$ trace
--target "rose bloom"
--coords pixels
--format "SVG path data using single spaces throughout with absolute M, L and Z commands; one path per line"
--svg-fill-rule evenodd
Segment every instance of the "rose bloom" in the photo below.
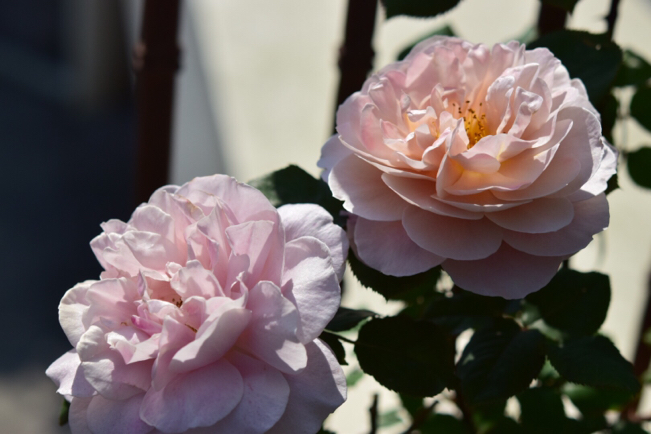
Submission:
M 324 146 L 319 164 L 335 196 L 344 201 L 344 208 L 354 215 L 349 228 L 357 256 L 368 265 L 388 275 L 401 276 L 419 273 L 441 264 L 457 285 L 475 293 L 517 299 L 544 286 L 555 274 L 561 262 L 589 244 L 593 235 L 608 227 L 609 213 L 604 191 L 616 168 L 616 152 L 602 137 L 599 115 L 589 101 L 581 80 L 571 80 L 565 67 L 544 47 L 528 51 L 517 41 L 493 46 L 475 45 L 457 38 L 433 37 L 418 44 L 404 60 L 389 65 L 367 80 L 361 91 L 354 93 L 340 107 L 337 114 L 337 133 Z
M 47 373 L 59 387 L 58 392 L 71 402 L 69 420 L 73 433 L 304 433 L 317 433 L 325 417 L 346 399 L 345 375 L 329 347 L 317 338 L 334 315 L 340 303 L 340 284 L 348 243 L 345 235 L 326 211 L 315 205 L 287 205 L 276 210 L 260 192 L 225 175 L 197 178 L 185 185 L 160 188 L 147 203 L 138 207 L 127 223 L 112 219 L 102 225 L 104 231 L 90 243 L 104 270 L 99 281 L 82 282 L 65 293 L 59 308 L 60 324 L 74 348 L 49 366 Z

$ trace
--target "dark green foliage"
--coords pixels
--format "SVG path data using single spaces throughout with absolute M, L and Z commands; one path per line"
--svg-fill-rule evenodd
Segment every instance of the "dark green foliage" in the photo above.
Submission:
M 545 47 L 549 48 L 568 70 L 571 78 L 579 78 L 583 81 L 591 101 L 596 105 L 607 95 L 618 72 L 622 59 L 621 49 L 615 43 L 611 41 L 607 34 L 591 34 L 587 32 L 570 30 L 561 30 L 543 36 L 529 44 L 527 48 Z
M 69 419 L 69 414 L 70 402 L 69 402 L 65 399 L 63 399 L 62 405 L 59 416 L 59 426 L 63 426 L 67 424 Z
M 651 78 L 651 65 L 643 58 L 639 55 L 629 50 L 624 50 L 623 55 L 623 62 L 614 82 L 614 86 L 627 86 L 631 85 L 636 86 L 642 85 Z
M 334 198 L 328 186 L 323 180 L 317 179 L 297 166 L 293 165 L 289 166 L 261 177 L 251 180 L 248 184 L 260 190 L 270 201 L 274 206 L 278 207 L 287 204 L 309 203 L 318 204 L 327 210 L 333 217 L 336 223 L 342 225 L 343 223 L 340 213 L 342 209 L 342 202 Z
M 621 421 L 615 425 L 611 431 L 614 434 L 648 434 L 648 431 L 644 430 L 640 424 L 631 422 Z
M 478 329 L 493 323 L 493 318 L 501 316 L 508 304 L 507 300 L 500 297 L 490 297 L 478 295 L 464 290 L 458 290 L 450 297 L 440 297 L 433 300 L 424 313 L 424 317 L 431 320 L 433 322 L 449 329 L 454 333 L 459 333 L 469 328 L 473 328 Z
M 583 273 L 565 268 L 557 273 L 550 283 L 541 290 L 527 296 L 526 300 L 536 306 L 546 323 L 570 335 L 590 335 L 596 333 L 606 317 L 610 299 L 611 290 L 608 276 L 595 272 Z
M 450 385 L 453 379 L 454 361 L 454 340 L 434 324 L 424 321 L 417 321 L 405 316 L 372 319 L 361 327 L 355 347 L 360 366 L 366 373 L 371 375 L 384 386 L 397 392 L 415 396 L 434 396 Z
M 526 390 L 516 396 L 520 403 L 521 411 L 521 423 L 526 432 L 532 434 L 545 434 L 553 432 L 560 434 L 574 434 L 574 427 L 570 420 L 566 417 L 563 404 L 560 393 L 551 388 L 545 387 L 539 387 Z
M 610 389 L 597 389 L 592 387 L 576 384 L 568 383 L 563 386 L 562 391 L 572 402 L 584 416 L 601 416 L 604 412 L 608 410 L 621 408 L 633 398 L 634 393 L 626 391 Z
M 567 340 L 560 347 L 553 343 L 548 344 L 548 357 L 554 367 L 562 377 L 574 383 L 600 388 L 613 389 L 635 392 L 639 391 L 640 385 L 633 372 L 632 365 L 624 359 L 610 340 L 603 336 L 587 336 Z
M 423 405 L 423 397 L 415 397 L 408 395 L 402 394 L 398 394 L 401 401 L 402 405 L 408 412 L 412 417 L 420 410 L 422 409 Z
M 317 434 L 335 434 L 335 433 L 329 430 L 327 430 L 323 428 L 321 428 L 318 432 Z
M 332 320 L 328 324 L 325 329 L 336 332 L 349 330 L 357 326 L 357 324 L 366 319 L 377 315 L 376 313 L 368 310 L 363 310 L 351 309 L 343 307 L 340 307 Z
M 461 386 L 464 397 L 470 403 L 482 402 L 492 400 L 505 399 L 518 393 L 527 388 L 532 380 L 536 378 L 543 366 L 545 359 L 545 339 L 539 331 L 535 330 L 522 331 L 516 323 L 510 320 L 497 320 L 493 326 L 485 328 L 476 332 L 466 347 L 457 365 L 457 374 L 461 382 Z
M 433 414 L 428 420 L 419 427 L 419 431 L 423 434 L 438 434 L 442 433 L 449 434 L 471 434 L 471 432 L 467 426 L 461 421 L 450 415 L 444 414 Z
M 651 87 L 645 87 L 637 90 L 632 99 L 630 105 L 630 115 L 637 120 L 643 127 L 649 131 L 651 131 Z
M 418 296 L 428 297 L 433 296 L 435 292 L 435 285 L 439 278 L 441 272 L 440 267 L 436 267 L 428 271 L 411 276 L 399 277 L 385 275 L 361 262 L 351 249 L 348 256 L 348 260 L 351 270 L 360 283 L 365 287 L 372 289 L 382 295 L 387 299 L 410 300 L 415 300 Z
M 640 186 L 647 188 L 651 188 L 651 147 L 647 147 L 645 146 L 627 155 L 627 167 L 629 174 L 634 182 Z
M 453 8 L 458 4 L 460 0 L 382 0 L 382 4 L 385 6 L 387 19 L 400 15 L 404 15 L 423 18 L 432 17 L 445 12 Z
M 606 138 L 610 143 L 614 143 L 612 132 L 614 126 L 617 119 L 619 107 L 619 101 L 614 97 L 612 93 L 609 93 L 601 102 L 600 106 L 598 108 L 601 114 L 602 128 L 602 132 Z
M 456 36 L 455 32 L 449 25 L 445 25 L 445 26 L 427 34 L 419 38 L 414 42 L 408 46 L 403 49 L 397 56 L 397 60 L 403 60 L 416 45 L 420 42 L 433 36 Z
M 340 365 L 348 365 L 345 358 L 345 350 L 341 342 L 338 337 L 334 334 L 325 331 L 318 337 L 323 341 L 331 348 L 337 359 Z
M 572 13 L 576 4 L 577 4 L 579 0 L 541 0 L 542 3 L 551 6 L 557 7 L 564 10 L 569 12 Z

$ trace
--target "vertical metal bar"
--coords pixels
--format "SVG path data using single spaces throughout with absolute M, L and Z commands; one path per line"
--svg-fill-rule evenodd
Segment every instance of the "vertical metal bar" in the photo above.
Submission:
M 134 66 L 137 75 L 136 84 L 136 96 L 138 124 L 138 146 L 136 176 L 136 203 L 146 202 L 155 189 L 168 183 L 174 92 L 174 76 L 179 67 L 179 56 L 180 52 L 177 42 L 180 0 L 146 0 L 141 38 L 134 50 Z
M 356 91 L 360 90 L 369 72 L 372 68 L 374 54 L 372 43 L 378 4 L 378 0 L 349 0 L 345 31 L 345 39 L 340 49 L 339 56 L 340 81 L 335 110 L 350 95 Z

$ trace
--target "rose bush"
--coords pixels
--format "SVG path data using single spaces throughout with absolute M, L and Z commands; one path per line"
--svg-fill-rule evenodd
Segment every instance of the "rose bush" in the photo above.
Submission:
M 545 48 L 528 51 L 517 42 L 492 46 L 474 45 L 462 39 L 436 36 L 418 44 L 403 61 L 389 65 L 368 79 L 361 90 L 344 101 L 337 113 L 337 134 L 324 145 L 319 165 L 335 196 L 344 201 L 344 208 L 354 215 L 349 224 L 354 251 L 362 261 L 388 275 L 400 276 L 416 274 L 440 264 L 460 287 L 480 294 L 519 298 L 542 287 L 552 278 L 562 261 L 586 246 L 594 235 L 608 226 L 609 213 L 604 191 L 616 168 L 616 152 L 602 137 L 599 115 L 591 104 L 580 80 L 570 78 L 565 67 Z
M 229 177 L 218 175 L 194 180 L 180 187 L 170 186 L 155 191 L 148 203 L 137 208 L 127 223 L 112 219 L 102 225 L 104 231 L 90 243 L 104 270 L 100 280 L 82 282 L 65 293 L 59 308 L 60 323 L 74 348 L 49 366 L 47 373 L 59 386 L 58 392 L 71 401 L 70 424 L 74 433 L 293 433 L 315 433 L 327 415 L 346 399 L 345 377 L 332 352 L 318 337 L 340 305 L 339 281 L 342 276 L 348 244 L 345 234 L 325 210 L 315 205 L 287 205 L 276 210 L 260 192 Z

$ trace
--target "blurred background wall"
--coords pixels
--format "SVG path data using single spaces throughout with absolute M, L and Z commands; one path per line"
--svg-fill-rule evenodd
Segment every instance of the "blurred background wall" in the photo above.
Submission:
M 70 347 L 57 322 L 56 306 L 64 291 L 79 281 L 98 277 L 100 270 L 87 244 L 99 231 L 99 223 L 111 218 L 128 219 L 133 207 L 135 128 L 130 59 L 141 21 L 142 0 L 0 0 L 0 176 L 6 193 L 0 211 L 0 237 L 2 248 L 3 303 L 0 308 L 0 326 L 4 336 L 0 363 L 0 434 L 63 433 L 68 429 L 55 426 L 61 399 L 54 394 L 55 387 L 43 374 L 48 364 Z M 346 1 L 262 0 L 184 0 L 180 28 L 181 66 L 177 81 L 171 169 L 171 182 L 179 184 L 201 175 L 223 172 L 245 181 L 294 162 L 316 176 L 320 146 L 331 132 L 338 73 L 336 63 L 344 25 Z M 575 259 L 572 265 L 583 270 L 601 270 L 612 275 L 613 299 L 605 328 L 627 358 L 632 358 L 651 260 L 651 195 L 633 185 L 624 173 L 619 177 L 622 188 L 611 195 L 611 228 Z M 492 45 L 520 35 L 536 22 L 538 0 L 466 0 L 445 16 L 427 20 L 396 18 L 386 22 L 380 12 L 375 37 L 376 69 L 389 62 L 411 41 L 447 23 L 463 38 Z M 647 0 L 622 0 L 615 41 L 651 59 L 651 2 Z M 352 434 L 368 432 L 367 412 L 372 392 L 382 390 L 371 378 L 364 378 L 351 389 L 348 402 L 326 423 L 337 433 Z M 581 0 L 569 21 L 570 28 L 604 32 L 609 0 Z M 369 291 L 355 286 L 351 276 L 345 305 L 390 313 L 397 309 Z M 629 150 L 651 140 L 632 120 L 616 126 L 616 137 L 626 136 Z M 380 398 L 380 411 L 391 411 L 396 401 L 392 394 L 383 392 Z M 383 433 L 398 433 L 403 426 L 399 423 L 383 429 Z

